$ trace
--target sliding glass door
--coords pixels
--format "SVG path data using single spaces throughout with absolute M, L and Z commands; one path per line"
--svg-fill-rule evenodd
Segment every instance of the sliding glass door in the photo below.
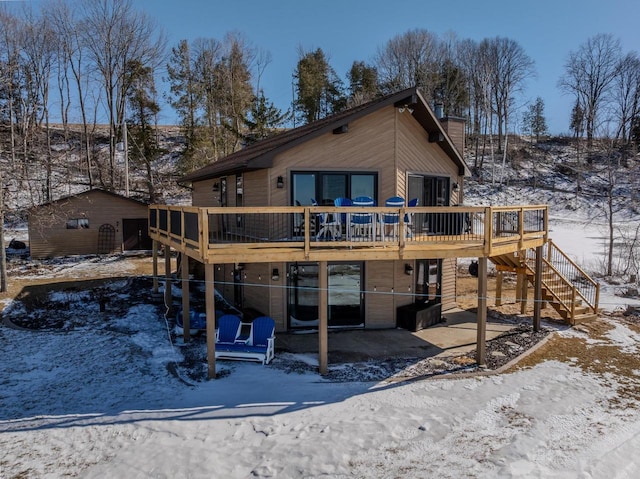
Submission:
M 328 298 L 327 311 L 329 328 L 355 328 L 364 327 L 364 296 L 362 292 L 363 277 L 364 273 L 363 263 L 329 263 L 328 268 Z M 288 268 L 288 304 L 289 328 L 293 330 L 300 329 L 317 329 L 319 317 L 318 300 L 318 263 L 291 263 Z

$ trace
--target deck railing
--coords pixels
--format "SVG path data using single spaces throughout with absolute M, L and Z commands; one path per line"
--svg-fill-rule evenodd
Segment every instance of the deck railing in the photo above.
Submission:
M 489 255 L 493 248 L 507 244 L 522 243 L 529 239 L 546 238 L 548 207 L 544 205 L 509 207 L 408 207 L 400 208 L 378 207 L 342 207 L 326 206 L 304 207 L 183 207 L 152 204 L 149 208 L 149 230 L 152 238 L 180 250 L 196 252 L 204 257 L 213 250 L 227 250 L 231 247 L 251 249 L 300 249 L 308 252 L 326 248 L 350 250 L 370 248 L 443 248 L 455 246 L 477 247 Z

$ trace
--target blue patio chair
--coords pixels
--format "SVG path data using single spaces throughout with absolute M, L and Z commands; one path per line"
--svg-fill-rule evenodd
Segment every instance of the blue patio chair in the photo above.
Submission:
M 206 314 L 197 312 L 193 310 L 189 310 L 189 331 L 192 336 L 206 329 Z M 183 313 L 182 308 L 179 308 L 176 315 L 175 326 L 175 331 L 176 335 L 182 336 L 184 334 Z
M 251 324 L 251 330 L 248 344 L 255 348 L 264 348 L 265 356 L 263 364 L 268 364 L 274 356 L 275 328 L 275 323 L 273 319 L 267 316 L 263 316 L 255 319 Z
M 339 197 L 334 200 L 334 207 L 351 207 L 352 203 L 351 199 L 344 197 Z M 338 215 L 337 216 L 338 224 L 341 225 L 348 223 L 347 217 L 347 213 L 343 213 Z M 342 230 L 340 226 L 339 230 Z
M 327 239 L 330 234 L 332 240 L 334 240 L 338 237 L 339 225 L 337 215 L 326 213 L 322 213 L 317 215 L 316 216 L 316 222 L 317 228 L 316 240 L 319 240 L 320 238 Z M 312 198 L 311 201 L 312 206 L 316 207 L 319 206 L 316 200 Z
M 372 239 L 375 237 L 374 230 L 374 216 L 371 210 L 367 212 L 354 212 L 350 213 L 350 233 L 351 237 L 356 236 L 364 236 Z M 371 208 L 376 206 L 376 202 L 373 198 L 366 196 L 361 196 L 354 199 L 352 203 L 353 207 Z
M 241 329 L 241 321 L 238 316 L 230 314 L 222 315 L 218 320 L 218 328 L 216 332 L 216 344 L 232 344 L 236 343 L 238 337 Z
M 382 233 L 386 236 L 398 236 L 399 216 L 399 212 L 397 213 L 382 213 L 380 220 L 384 229 L 384 233 Z M 405 204 L 404 198 L 397 196 L 388 198 L 385 202 L 385 207 L 394 208 L 403 208 Z

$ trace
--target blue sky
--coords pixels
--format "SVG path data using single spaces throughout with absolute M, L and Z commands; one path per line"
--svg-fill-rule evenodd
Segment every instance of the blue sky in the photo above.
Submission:
M 135 5 L 150 15 L 167 33 L 171 47 L 181 39 L 192 40 L 199 37 L 220 39 L 229 31 L 241 31 L 252 44 L 270 52 L 273 60 L 265 71 L 261 84 L 267 97 L 284 111 L 290 106 L 292 93 L 292 76 L 298 57 L 299 46 L 306 51 L 320 47 L 329 57 L 330 63 L 343 80 L 354 60 L 372 61 L 377 49 L 394 36 L 415 28 L 423 28 L 440 35 L 452 30 L 461 38 L 481 39 L 498 36 L 507 37 L 517 41 L 534 61 L 537 76 L 528 79 L 523 97 L 518 100 L 521 106 L 539 96 L 543 98 L 548 125 L 552 133 L 568 132 L 569 113 L 573 103 L 572 98 L 562 95 L 557 86 L 567 55 L 596 33 L 610 33 L 621 40 L 624 52 L 640 49 L 640 2 L 636 0 L 541 0 L 530 2 L 519 0 L 461 0 L 456 2 L 405 0 L 324 0 L 312 2 L 301 0 L 134 0 Z M 174 122 L 173 114 L 166 110 L 163 122 Z
M 401 0 L 328 0 L 312 2 L 301 0 L 262 1 L 258 0 L 136 0 L 136 4 L 154 18 L 167 32 L 170 45 L 174 45 L 182 38 L 190 40 L 200 37 L 221 38 L 228 31 L 241 31 L 253 44 L 271 52 L 272 61 L 265 71 L 262 82 L 265 93 L 279 108 L 287 109 L 291 101 L 291 79 L 298 57 L 297 51 L 300 46 L 306 51 L 320 47 L 327 54 L 334 69 L 343 78 L 354 60 L 372 61 L 377 49 L 394 36 L 415 28 L 423 28 L 440 35 L 453 30 L 460 38 L 480 39 L 498 36 L 508 37 L 518 42 L 534 61 L 537 76 L 529 79 L 520 104 L 543 97 L 548 125 L 552 133 L 567 132 L 572 98 L 562 95 L 557 86 L 567 55 L 590 37 L 598 33 L 610 33 L 620 39 L 625 52 L 640 49 L 640 2 L 633 0 L 539 0 L 534 2 L 493 0 L 448 2 Z

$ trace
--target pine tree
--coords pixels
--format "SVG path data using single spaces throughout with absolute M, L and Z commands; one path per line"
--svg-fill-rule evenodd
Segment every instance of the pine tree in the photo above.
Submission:
M 300 56 L 294 76 L 297 82 L 297 96 L 294 107 L 299 116 L 304 122 L 309 123 L 345 109 L 346 101 L 343 91 L 342 83 L 331 66 L 330 66 L 322 49 L 319 48 L 313 52 L 306 53 L 300 52 Z

